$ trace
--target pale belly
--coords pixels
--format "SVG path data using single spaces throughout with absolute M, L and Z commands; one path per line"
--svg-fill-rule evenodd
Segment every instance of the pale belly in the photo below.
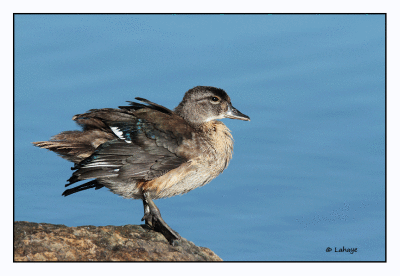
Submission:
M 121 182 L 116 178 L 103 179 L 99 181 L 114 193 L 127 198 L 138 199 L 142 199 L 142 195 L 144 191 L 149 192 L 151 197 L 154 199 L 158 199 L 177 195 L 184 194 L 194 189 L 202 186 L 208 183 L 221 173 L 225 167 L 220 164 L 214 164 L 214 166 L 199 166 L 189 162 L 153 180 L 146 182 L 133 181 L 129 183 L 125 182 Z

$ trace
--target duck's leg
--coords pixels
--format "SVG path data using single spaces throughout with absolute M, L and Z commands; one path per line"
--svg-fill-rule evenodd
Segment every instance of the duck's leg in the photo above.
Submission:
M 154 230 L 159 232 L 163 234 L 168 241 L 173 245 L 174 240 L 180 240 L 180 235 L 169 227 L 167 223 L 162 219 L 160 212 L 157 206 L 155 205 L 148 192 L 144 192 L 143 195 L 144 215 L 141 221 L 145 220 L 146 225 Z

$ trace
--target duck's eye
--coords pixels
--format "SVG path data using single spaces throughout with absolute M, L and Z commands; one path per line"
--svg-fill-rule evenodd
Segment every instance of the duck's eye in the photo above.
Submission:
M 220 99 L 220 98 L 214 96 L 212 97 L 211 98 L 211 103 L 215 104 L 219 103 Z

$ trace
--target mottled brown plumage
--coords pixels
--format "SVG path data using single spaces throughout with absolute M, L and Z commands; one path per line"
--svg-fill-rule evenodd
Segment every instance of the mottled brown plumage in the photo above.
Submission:
M 232 156 L 233 142 L 230 130 L 221 122 L 215 119 L 230 118 L 244 120 L 251 120 L 232 106 L 229 96 L 221 89 L 212 87 L 198 86 L 188 91 L 179 105 L 172 111 L 164 107 L 141 98 L 135 98 L 148 105 L 132 102 L 128 105 L 117 108 L 93 109 L 83 114 L 76 115 L 72 118 L 82 127 L 82 131 L 65 131 L 44 142 L 34 142 L 34 145 L 54 151 L 62 157 L 75 163 L 74 172 L 66 186 L 85 180 L 90 181 L 65 191 L 64 196 L 91 188 L 99 189 L 105 186 L 113 192 L 126 198 L 143 199 L 146 224 L 162 232 L 171 241 L 179 238 L 178 234 L 171 229 L 162 219 L 158 209 L 152 200 L 186 193 L 209 182 L 217 176 L 227 167 Z

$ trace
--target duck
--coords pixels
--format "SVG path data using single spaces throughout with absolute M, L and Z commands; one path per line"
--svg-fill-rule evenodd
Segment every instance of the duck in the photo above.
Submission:
M 83 129 L 62 132 L 54 136 L 48 141 L 33 142 L 34 146 L 55 152 L 61 157 L 74 163 L 72 176 L 67 180 L 66 189 L 62 195 L 66 196 L 92 188 L 96 190 L 105 187 L 113 193 L 128 199 L 139 199 L 143 201 L 144 215 L 142 219 L 147 227 L 161 233 L 171 244 L 182 238 L 162 218 L 160 211 L 153 200 L 181 195 L 210 182 L 226 169 L 232 157 L 233 151 L 233 138 L 229 129 L 220 119 L 226 118 L 250 121 L 250 117 L 233 107 L 229 95 L 222 89 L 209 86 L 196 86 L 185 93 L 183 99 L 176 108 L 172 110 L 143 98 L 136 97 L 137 102 L 128 101 L 129 105 L 116 108 L 91 109 L 85 113 L 76 115 L 72 119 Z M 87 181 L 79 186 L 80 181 Z M 70 185 L 79 185 L 71 188 Z

